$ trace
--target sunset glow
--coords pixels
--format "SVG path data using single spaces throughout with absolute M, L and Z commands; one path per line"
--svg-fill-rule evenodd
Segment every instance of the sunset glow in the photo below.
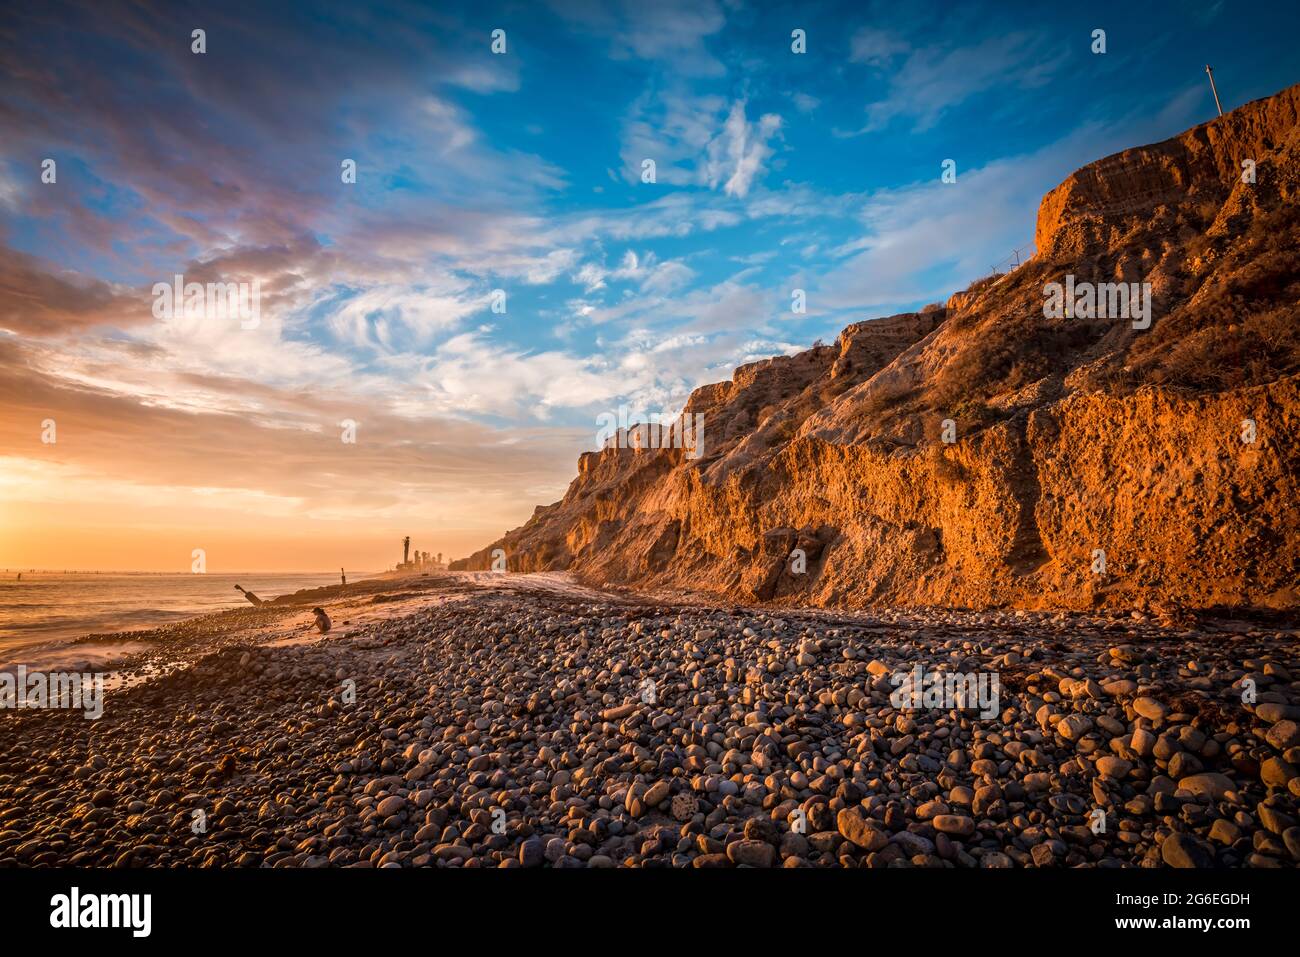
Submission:
M 1203 113 L 1208 94 L 1200 72 L 1133 63 L 1125 51 L 1146 28 L 1132 10 L 1111 35 L 1118 50 L 1080 74 L 1087 47 L 1062 47 L 1062 38 L 1092 21 L 1019 24 L 980 12 L 866 18 L 848 31 L 832 13 L 806 16 L 815 51 L 833 49 L 837 69 L 818 70 L 815 58 L 768 55 L 786 42 L 759 10 L 688 4 L 678 11 L 561 3 L 554 10 L 512 13 L 510 56 L 492 54 L 484 25 L 469 10 L 407 11 L 401 31 L 362 8 L 343 4 L 318 20 L 294 5 L 267 5 L 250 21 L 234 3 L 203 11 L 210 46 L 201 57 L 189 50 L 190 16 L 177 7 L 87 8 L 72 26 L 44 4 L 14 12 L 23 42 L 6 41 L 0 146 L 0 567 L 187 570 L 193 548 L 206 549 L 211 569 L 385 568 L 397 560 L 401 535 L 452 558 L 470 553 L 564 494 L 579 453 L 596 447 L 598 417 L 625 405 L 644 412 L 678 409 L 692 390 L 760 357 L 797 351 L 855 321 L 940 301 L 1025 244 L 1040 195 L 1079 163 L 1125 144 L 1169 135 Z M 255 281 L 261 293 L 259 324 L 158 312 L 155 285 Z M 1232 79 L 1235 103 L 1276 89 L 1263 49 Z M 939 161 L 952 155 L 964 188 L 942 193 Z M 1163 67 L 1178 67 L 1172 46 L 1149 55 Z M 641 182 L 643 157 L 656 158 L 657 182 Z M 791 312 L 791 289 L 806 292 L 807 311 Z M 1122 75 L 1140 67 L 1152 78 L 1140 88 Z M 1240 25 L 1225 14 L 1212 29 L 1229 33 Z M 57 163 L 56 181 L 41 181 L 46 158 Z M 992 116 L 998 136 L 979 135 Z

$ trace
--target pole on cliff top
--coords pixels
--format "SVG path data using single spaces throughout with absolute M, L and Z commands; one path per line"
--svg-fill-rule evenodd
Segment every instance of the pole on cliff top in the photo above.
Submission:
M 1223 113 L 1217 92 L 1217 88 L 1214 81 L 1212 66 L 1206 64 L 1205 68 L 1210 80 L 1211 86 L 1219 116 L 1223 116 Z

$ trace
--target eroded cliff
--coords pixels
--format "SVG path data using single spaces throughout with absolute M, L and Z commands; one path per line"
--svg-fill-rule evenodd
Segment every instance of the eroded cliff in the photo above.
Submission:
M 853 324 L 831 345 L 740 367 L 729 381 L 697 389 L 684 411 L 705 417 L 701 450 L 609 448 L 581 456 L 578 473 L 562 501 L 539 509 L 527 524 L 452 567 L 487 568 L 500 548 L 510 570 L 570 569 L 592 583 L 711 591 L 736 600 L 827 605 L 906 604 L 1043 607 L 1296 608 L 1300 554 L 1295 437 L 1300 434 L 1300 212 L 1300 87 L 1292 87 L 1162 143 L 1125 151 L 1082 168 L 1044 198 L 1038 215 L 1036 256 L 1012 274 L 982 280 L 930 311 Z M 1076 283 L 1149 283 L 1150 323 L 1075 309 L 1055 319 L 1044 315 L 1045 288 L 1069 277 Z

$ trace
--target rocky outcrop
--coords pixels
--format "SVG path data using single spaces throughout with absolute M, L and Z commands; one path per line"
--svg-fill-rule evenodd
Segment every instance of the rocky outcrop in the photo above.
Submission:
M 1258 163 L 1274 154 L 1280 141 L 1296 127 L 1300 113 L 1300 85 L 1241 108 L 1162 143 L 1126 150 L 1084 167 L 1046 195 L 1040 206 L 1035 237 L 1036 250 L 1049 256 L 1087 250 L 1089 246 L 1108 241 L 1107 227 L 1120 235 L 1161 207 L 1176 207 L 1204 199 L 1213 202 L 1240 180 L 1251 162 L 1255 163 L 1258 184 Z M 1293 176 L 1277 184 L 1296 188 Z M 1287 172 L 1274 167 L 1273 174 Z
M 1021 607 L 1296 608 L 1300 545 L 1295 435 L 1300 434 L 1300 261 L 1299 86 L 1153 146 L 1130 150 L 1082 168 L 1044 198 L 1038 217 L 1036 256 L 1012 274 L 984 279 L 928 311 L 853 324 L 833 344 L 740 367 L 729 381 L 697 389 L 684 411 L 704 421 L 701 448 L 611 448 L 585 454 L 565 498 L 454 568 L 488 568 L 493 550 L 504 550 L 511 570 L 569 569 L 592 583 L 694 589 L 739 600 L 824 605 L 906 604 Z M 1076 310 L 1054 319 L 1044 311 L 1045 289 L 1069 276 L 1072 282 L 1150 284 L 1151 323 Z

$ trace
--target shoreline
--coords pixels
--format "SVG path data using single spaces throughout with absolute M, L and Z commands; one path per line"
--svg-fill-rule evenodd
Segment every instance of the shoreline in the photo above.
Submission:
M 111 674 L 130 672 L 133 681 L 141 670 L 150 670 L 162 658 L 173 658 L 178 665 L 231 644 L 269 644 L 346 636 L 340 627 L 353 625 L 353 617 L 341 617 L 342 611 L 366 623 L 409 612 L 409 603 L 431 593 L 444 594 L 450 588 L 458 594 L 477 590 L 484 583 L 501 583 L 492 573 L 475 572 L 387 573 L 348 583 L 305 588 L 264 600 L 259 607 L 246 603 L 198 614 L 180 613 L 183 617 L 151 627 L 87 633 L 51 644 L 42 659 L 0 663 L 0 671 L 10 670 L 22 662 L 32 672 L 38 665 L 48 670 L 73 665 L 69 670 L 86 671 L 96 663 L 110 667 Z M 598 596 L 602 594 L 574 584 L 561 574 L 530 575 L 546 589 Z M 317 604 L 326 608 L 334 623 L 329 636 L 319 635 L 310 609 Z M 25 651 L 29 646 L 17 646 L 12 652 Z
M 237 596 L 229 606 L 212 609 L 154 610 L 157 620 L 129 627 L 88 630 L 50 636 L 35 630 L 28 631 L 16 630 L 0 647 L 0 671 L 9 670 L 21 663 L 30 667 L 52 668 L 82 661 L 117 657 L 112 645 L 130 646 L 166 638 L 170 629 L 183 629 L 198 620 L 256 608 Z M 383 580 L 378 576 L 358 579 L 347 586 L 338 585 L 299 589 L 265 600 L 262 607 L 282 608 L 310 601 L 341 597 L 347 592 L 365 593 L 366 589 L 353 587 Z M 287 578 L 324 577 L 327 573 L 284 573 Z M 139 609 L 120 611 L 120 617 L 128 619 L 146 613 Z M 149 577 L 165 577 L 176 573 L 129 573 Z M 245 573 L 224 573 L 219 577 L 231 578 L 246 577 Z M 77 655 L 77 649 L 87 650 L 88 654 Z M 109 577 L 124 573 L 104 573 Z M 69 605 L 55 611 L 76 607 Z

